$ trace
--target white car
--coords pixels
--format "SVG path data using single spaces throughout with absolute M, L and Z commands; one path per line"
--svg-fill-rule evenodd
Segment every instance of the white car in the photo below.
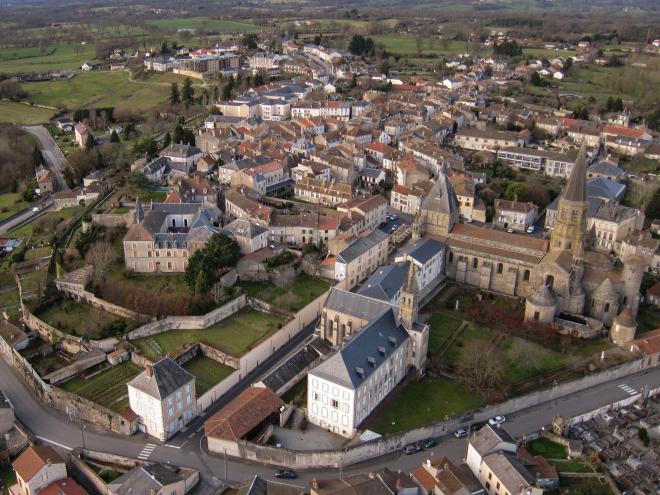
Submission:
M 507 421 L 505 416 L 498 415 L 488 420 L 489 425 L 491 426 L 495 426 L 503 423 Z
M 35 213 L 39 211 L 39 207 L 36 206 L 32 208 L 32 212 L 34 212 Z
M 512 228 L 508 228 L 507 231 L 509 233 L 514 233 L 514 230 Z
M 535 229 L 535 227 L 533 226 L 531 226 L 526 229 L 526 232 L 530 234 L 534 233 Z

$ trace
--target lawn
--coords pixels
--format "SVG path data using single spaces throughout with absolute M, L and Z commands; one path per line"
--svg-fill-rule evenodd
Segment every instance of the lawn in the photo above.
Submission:
M 184 364 L 182 367 L 195 376 L 196 380 L 196 392 L 198 397 L 202 395 L 218 383 L 235 371 L 233 368 L 222 364 L 210 358 L 203 356 L 197 356 Z
M 220 19 L 212 19 L 200 17 L 192 18 L 169 18 L 149 20 L 148 23 L 164 29 L 198 29 L 203 26 L 206 31 L 224 33 L 255 33 L 260 31 L 261 27 L 249 23 L 232 21 Z
M 275 315 L 265 313 L 249 308 L 244 308 L 237 313 L 222 321 L 208 328 L 195 330 L 173 330 L 150 337 L 133 341 L 145 357 L 154 361 L 166 354 L 173 353 L 187 343 L 202 342 L 234 356 L 239 356 L 250 350 L 254 345 L 274 332 L 285 323 L 285 319 Z
M 439 348 L 441 343 L 454 332 L 460 323 L 459 319 L 444 314 L 434 313 L 427 322 L 430 327 L 428 347 L 430 354 L 434 354 Z
M 129 74 L 125 71 L 91 71 L 80 72 L 72 79 L 59 81 L 37 82 L 31 82 L 23 85 L 29 100 L 35 103 L 61 108 L 77 109 L 82 108 L 98 108 L 109 107 L 137 111 L 147 111 L 168 99 L 170 90 L 169 86 L 161 84 L 152 84 L 144 82 L 129 82 Z
M 9 101 L 0 101 L 0 122 L 11 123 L 22 125 L 29 125 L 43 123 L 48 121 L 53 117 L 54 111 L 52 110 Z
M 13 275 L 7 270 L 0 270 L 0 312 L 5 311 L 12 313 L 13 316 L 18 309 L 19 303 L 18 290 Z
M 285 393 L 282 395 L 281 399 L 287 404 L 291 402 L 295 403 L 299 407 L 304 408 L 306 407 L 307 391 L 307 378 L 306 376 Z
M 32 260 L 44 257 L 51 255 L 53 250 L 51 246 L 45 246 L 41 247 L 33 247 L 26 250 L 25 255 L 25 260 Z
M 95 48 L 92 44 L 84 45 L 76 43 L 46 46 L 41 50 L 37 48 L 8 48 L 0 50 L 0 73 L 35 72 L 79 69 L 84 62 L 95 62 Z
M 21 195 L 14 193 L 7 193 L 3 194 L 0 194 L 0 222 L 10 217 L 16 213 L 29 206 L 28 202 L 22 200 Z M 6 102 L 0 101 L 0 120 L 2 117 L 2 104 Z
M 544 457 L 547 459 L 565 459 L 567 456 L 567 452 L 565 447 L 559 444 L 545 438 L 540 438 L 531 442 L 526 445 L 527 450 L 534 456 L 539 455 Z
M 10 235 L 16 237 L 29 237 L 32 244 L 42 244 L 51 241 L 59 225 L 63 222 L 79 215 L 85 208 L 81 206 L 77 206 L 72 208 L 67 208 L 57 211 L 50 211 L 32 222 L 10 232 Z
M 637 330 L 637 334 L 641 334 L 655 329 L 660 328 L 660 314 L 658 311 L 651 308 L 643 304 L 640 307 L 639 312 L 637 316 L 637 321 L 638 325 Z
M 464 386 L 445 378 L 425 378 L 419 382 L 408 385 L 390 402 L 385 405 L 383 409 L 369 428 L 381 434 L 391 433 L 416 428 L 435 421 L 441 421 L 447 416 L 458 414 L 478 408 L 484 404 L 482 399 L 468 391 Z
M 60 385 L 63 389 L 103 406 L 116 412 L 120 412 L 128 407 L 128 400 L 126 383 L 139 374 L 142 370 L 139 366 L 131 362 L 125 362 L 91 377 L 87 379 L 80 376 L 67 381 Z
M 166 273 L 152 274 L 145 274 L 134 272 L 127 272 L 126 277 L 124 274 L 124 263 L 118 262 L 106 276 L 108 280 L 116 282 L 137 288 L 147 290 L 156 294 L 176 294 L 190 296 L 190 290 L 185 280 L 183 273 L 176 273 L 170 274 Z
M 331 285 L 328 281 L 318 278 L 312 277 L 306 274 L 302 274 L 297 277 L 293 283 L 287 287 L 280 287 L 268 282 L 241 282 L 238 284 L 245 292 L 248 296 L 263 300 L 280 308 L 293 312 L 297 312 L 329 289 Z
M 557 470 L 561 473 L 590 473 L 594 470 L 589 466 L 582 460 L 578 459 L 574 459 L 572 460 L 552 460 L 551 462 Z
M 82 336 L 92 339 L 104 338 L 136 327 L 136 323 L 131 320 L 125 319 L 82 303 L 67 299 L 51 304 L 44 310 L 40 311 L 37 315 L 41 320 L 66 333 L 77 336 Z
M 451 41 L 447 42 L 436 38 L 420 37 L 410 34 L 389 34 L 374 36 L 373 38 L 376 43 L 382 44 L 387 51 L 394 54 L 407 55 L 417 55 L 421 54 L 428 55 L 455 55 L 467 52 L 467 47 L 465 42 L 461 41 Z M 483 55 L 487 55 L 485 49 Z

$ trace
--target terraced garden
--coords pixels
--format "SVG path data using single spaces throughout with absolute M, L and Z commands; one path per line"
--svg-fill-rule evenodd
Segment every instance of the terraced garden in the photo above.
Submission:
M 210 358 L 203 356 L 197 356 L 184 364 L 182 367 L 195 376 L 196 380 L 195 385 L 196 389 L 196 393 L 198 397 L 202 395 L 218 383 L 235 371 L 233 368 L 222 364 Z
M 245 292 L 248 296 L 260 299 L 279 308 L 293 312 L 297 312 L 325 292 L 330 288 L 330 282 L 322 279 L 310 276 L 306 274 L 300 274 L 292 284 L 287 287 L 283 287 L 267 282 L 241 282 L 238 284 Z
M 81 377 L 79 376 L 60 385 L 63 389 L 80 396 L 116 412 L 120 412 L 128 407 L 128 399 L 126 383 L 139 374 L 143 370 L 138 366 L 131 362 L 126 362 L 109 369 L 100 372 L 88 378 Z

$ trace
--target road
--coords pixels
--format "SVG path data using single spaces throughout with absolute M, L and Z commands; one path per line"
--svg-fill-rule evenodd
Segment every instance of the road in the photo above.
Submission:
M 63 172 L 67 165 L 67 161 L 65 157 L 57 144 L 46 128 L 40 125 L 22 127 L 37 138 L 41 146 L 42 155 L 49 168 L 55 175 L 56 181 L 58 186 L 56 190 L 63 191 L 70 191 L 64 178 Z
M 3 235 L 12 230 L 19 227 L 24 224 L 34 220 L 51 209 L 53 204 L 52 199 L 49 197 L 32 204 L 15 215 L 1 222 L 0 223 L 0 235 Z M 31 209 L 34 207 L 38 207 L 39 211 L 35 212 Z
M 204 454 L 204 444 L 198 433 L 189 441 L 182 444 L 175 438 L 173 442 L 162 444 L 141 434 L 129 438 L 104 432 L 88 427 L 83 431 L 80 425 L 71 421 L 63 414 L 45 407 L 20 378 L 15 370 L 0 358 L 0 387 L 10 399 L 15 407 L 16 415 L 40 440 L 65 450 L 83 446 L 87 448 L 136 458 L 142 453 L 141 458 L 154 462 L 167 462 L 199 469 L 203 476 L 224 478 L 225 464 L 222 458 Z M 550 424 L 553 416 L 559 414 L 571 416 L 589 411 L 630 396 L 619 385 L 626 385 L 638 391 L 645 385 L 660 387 L 660 368 L 655 368 L 591 388 L 569 397 L 546 403 L 509 415 L 505 428 L 515 436 L 520 437 L 538 430 L 540 426 Z M 392 469 L 409 470 L 423 462 L 430 455 L 446 455 L 456 461 L 460 461 L 467 445 L 466 441 L 447 436 L 430 452 L 422 452 L 410 457 L 397 453 L 344 469 L 344 475 L 379 469 L 386 466 Z M 229 459 L 226 465 L 229 481 L 243 481 L 256 473 L 270 479 L 275 471 L 273 467 L 251 464 L 239 459 Z M 313 477 L 320 479 L 338 476 L 336 470 L 314 470 L 299 473 L 300 477 L 295 483 L 306 486 Z

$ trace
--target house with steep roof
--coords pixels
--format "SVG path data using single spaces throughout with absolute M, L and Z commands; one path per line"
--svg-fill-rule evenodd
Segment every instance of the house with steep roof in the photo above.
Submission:
M 359 237 L 336 255 L 335 268 L 335 280 L 340 281 L 345 281 L 345 287 L 350 289 L 363 280 L 384 263 L 387 258 L 388 253 L 389 235 L 377 229 L 368 234 L 360 237 Z
M 248 480 L 237 488 L 237 495 L 303 495 L 307 492 L 305 489 L 296 485 L 288 484 L 271 480 L 267 480 L 258 475 L 254 475 L 254 477 Z
M 194 488 L 199 481 L 199 473 L 196 469 L 180 468 L 171 464 L 140 464 L 108 484 L 108 495 L 135 495 L 139 494 L 160 495 L 184 495 Z
M 372 298 L 384 301 L 396 306 L 400 304 L 401 291 L 405 282 L 410 262 L 408 261 L 401 263 L 397 263 L 381 266 L 363 283 L 357 293 Z
M 261 442 L 267 441 L 270 434 L 272 424 L 280 425 L 280 414 L 284 407 L 284 402 L 268 388 L 263 386 L 254 386 L 246 389 L 219 411 L 205 421 L 204 428 L 209 452 L 220 453 L 226 452 L 230 455 L 239 455 L 237 441 L 242 440 Z
M 510 229 L 520 232 L 524 232 L 530 227 L 534 225 L 538 215 L 538 208 L 534 203 L 513 201 L 502 199 L 496 199 L 494 203 L 495 209 L 495 214 L 493 218 L 493 224 L 501 228 Z
M 43 489 L 39 491 L 39 495 L 86 495 L 89 493 L 73 479 L 69 477 L 55 481 Z
M 418 240 L 409 247 L 399 256 L 395 258 L 396 263 L 407 261 L 414 263 L 417 268 L 416 273 L 416 282 L 420 292 L 423 293 L 427 292 L 428 288 L 436 286 L 444 280 L 445 264 L 445 259 L 447 247 L 446 244 L 434 239 L 427 238 Z
M 169 357 L 165 357 L 152 365 L 148 365 L 144 371 L 127 383 L 130 409 L 138 416 L 138 430 L 161 440 L 165 441 L 183 428 L 198 414 L 195 386 L 195 377 Z
M 426 460 L 423 464 L 412 470 L 410 474 L 412 479 L 419 485 L 422 490 L 424 495 L 485 495 L 484 489 L 465 464 L 457 465 L 444 456 L 438 456 Z
M 66 479 L 67 475 L 66 465 L 64 459 L 51 446 L 31 446 L 20 455 L 12 464 L 12 466 L 15 472 L 20 495 L 33 495 L 39 492 L 55 481 Z
M 241 219 L 237 219 L 222 228 L 221 232 L 225 233 L 237 241 L 241 249 L 241 254 L 250 254 L 268 246 L 268 229 L 255 224 L 247 220 Z
M 343 477 L 340 479 L 313 479 L 310 484 L 310 495 L 346 495 L 350 494 L 357 495 L 418 495 L 420 491 L 418 486 L 406 473 L 401 471 L 395 472 L 387 468 L 385 468 L 377 472 L 363 473 Z

